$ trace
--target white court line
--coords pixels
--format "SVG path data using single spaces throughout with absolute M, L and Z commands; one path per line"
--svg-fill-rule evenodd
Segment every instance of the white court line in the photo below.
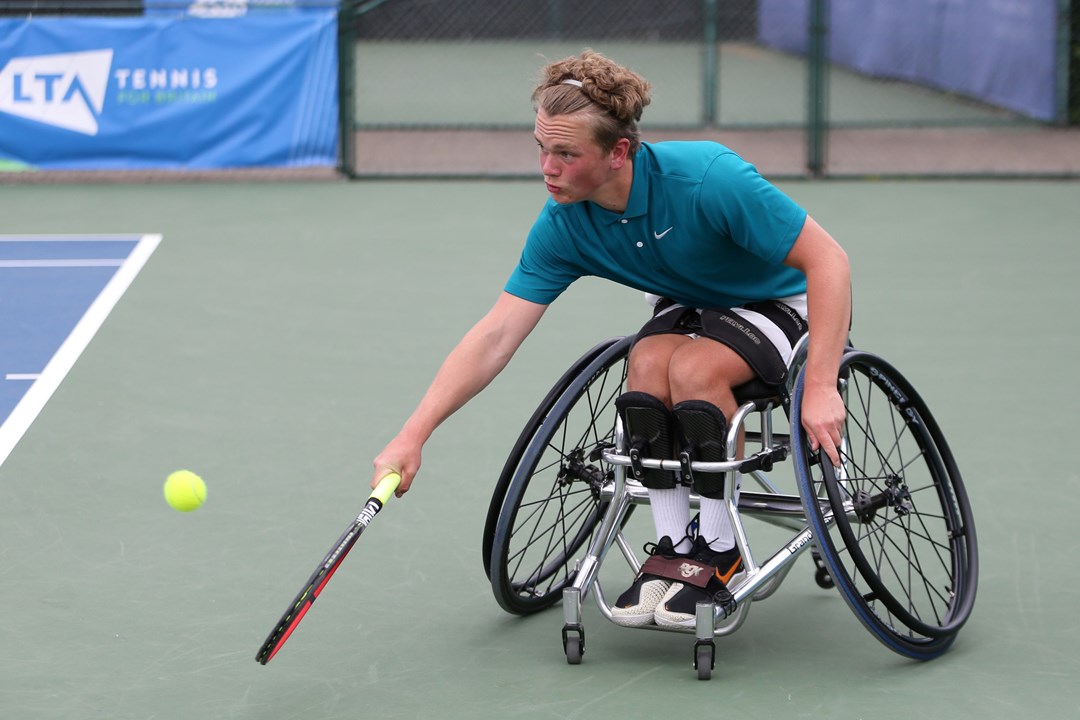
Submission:
M 27 260 L 0 260 L 0 268 L 85 268 L 108 267 L 119 267 L 126 263 L 125 259 L 31 259 Z
M 89 307 L 41 373 L 0 427 L 0 465 L 4 462 L 102 325 L 111 311 L 146 263 L 163 238 L 160 234 L 148 234 L 141 237 L 126 260 L 119 268 Z
M 41 377 L 41 373 L 7 373 L 4 379 L 13 381 L 26 380 L 36 380 Z

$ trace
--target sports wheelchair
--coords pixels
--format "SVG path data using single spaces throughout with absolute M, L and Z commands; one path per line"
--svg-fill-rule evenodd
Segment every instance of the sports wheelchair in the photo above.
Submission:
M 839 386 L 847 411 L 837 468 L 821 453 L 812 453 L 800 423 L 806 336 L 796 347 L 783 384 L 769 387 L 757 380 L 735 390 L 739 409 L 729 421 L 726 462 L 690 463 L 691 472 L 742 472 L 744 487 L 755 481 L 754 489 L 735 491 L 727 481 L 723 497 L 745 568 L 728 585 L 733 599 L 722 605 L 698 603 L 694 629 L 648 626 L 644 629 L 695 634 L 693 660 L 699 679 L 709 679 L 715 666 L 715 638 L 731 634 L 744 623 L 751 603 L 772 596 L 800 556 L 812 556 L 818 586 L 837 589 L 861 623 L 885 646 L 906 657 L 927 661 L 947 651 L 972 611 L 976 593 L 978 566 L 975 526 L 961 477 L 943 434 L 921 397 L 894 367 L 876 355 L 848 347 L 840 367 Z M 613 617 L 599 578 L 601 565 L 616 546 L 634 574 L 642 566 L 623 532 L 637 505 L 648 504 L 648 492 L 634 478 L 614 400 L 625 390 L 627 359 L 633 337 L 614 337 L 592 348 L 565 372 L 534 412 L 511 451 L 496 486 L 485 525 L 482 557 L 497 601 L 508 613 L 531 614 L 563 601 L 562 645 L 569 664 L 580 664 L 586 646 L 582 610 L 585 597 L 592 594 L 602 616 Z M 744 521 L 751 518 L 785 530 L 783 542 L 766 555 L 753 553 Z M 769 475 L 790 462 L 797 494 L 785 494 Z M 634 457 L 641 467 L 680 470 L 679 460 Z M 742 435 L 744 451 L 736 457 Z

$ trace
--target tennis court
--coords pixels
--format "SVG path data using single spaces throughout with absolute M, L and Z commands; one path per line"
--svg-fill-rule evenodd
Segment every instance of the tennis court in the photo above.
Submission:
M 781 185 L 847 248 L 854 269 L 854 342 L 895 362 L 928 400 L 954 448 L 974 504 L 982 563 L 976 611 L 949 654 L 918 665 L 886 651 L 862 628 L 836 592 L 817 589 L 809 561 L 799 565 L 776 596 L 754 605 L 744 628 L 719 644 L 713 680 L 699 683 L 690 665 L 692 637 L 635 631 L 610 625 L 588 604 L 589 642 L 582 666 L 567 666 L 560 644 L 561 610 L 516 619 L 498 609 L 484 575 L 479 543 L 492 485 L 517 434 L 548 387 L 575 358 L 602 338 L 635 331 L 647 310 L 638 293 L 598 281 L 580 281 L 554 306 L 502 376 L 438 432 L 426 448 L 424 470 L 408 497 L 390 503 L 281 654 L 266 668 L 254 663 L 254 653 L 290 598 L 366 497 L 371 458 L 400 427 L 451 345 L 495 299 L 546 194 L 539 182 L 373 182 L 7 185 L 0 192 L 5 234 L 162 234 L 162 242 L 0 470 L 0 708 L 10 718 L 178 718 L 604 718 L 706 713 L 749 718 L 1073 718 L 1079 710 L 1074 530 L 1080 475 L 1071 452 L 1079 394 L 1070 378 L 1071 361 L 1080 351 L 1080 323 L 1074 311 L 1080 213 L 1075 182 L 789 182 Z M 201 473 L 209 487 L 207 504 L 195 514 L 175 513 L 160 496 L 165 474 L 183 466 Z
M 65 235 L 0 236 L 0 277 L 6 290 L 5 314 L 0 329 L 0 438 L 0 465 L 70 370 L 157 245 L 158 236 L 125 237 Z

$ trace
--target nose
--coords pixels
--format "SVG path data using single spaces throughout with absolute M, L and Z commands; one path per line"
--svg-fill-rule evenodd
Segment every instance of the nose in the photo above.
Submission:
M 559 175 L 558 164 L 556 160 L 551 153 L 547 153 L 541 152 L 540 157 L 540 163 L 543 175 L 547 177 L 556 177 Z

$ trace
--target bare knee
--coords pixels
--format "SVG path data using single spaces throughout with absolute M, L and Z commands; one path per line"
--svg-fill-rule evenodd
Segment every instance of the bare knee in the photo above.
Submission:
M 669 365 L 669 384 L 672 390 L 672 395 L 675 402 L 691 399 L 710 399 L 716 392 L 719 384 L 723 384 L 722 373 L 714 358 L 700 352 L 692 352 L 688 351 L 674 354 Z
M 658 398 L 670 407 L 672 403 L 672 396 L 669 381 L 670 374 L 669 369 L 673 353 L 689 341 L 688 337 L 680 335 L 657 335 L 644 338 L 635 344 L 630 355 L 627 382 L 628 390 L 645 392 Z

